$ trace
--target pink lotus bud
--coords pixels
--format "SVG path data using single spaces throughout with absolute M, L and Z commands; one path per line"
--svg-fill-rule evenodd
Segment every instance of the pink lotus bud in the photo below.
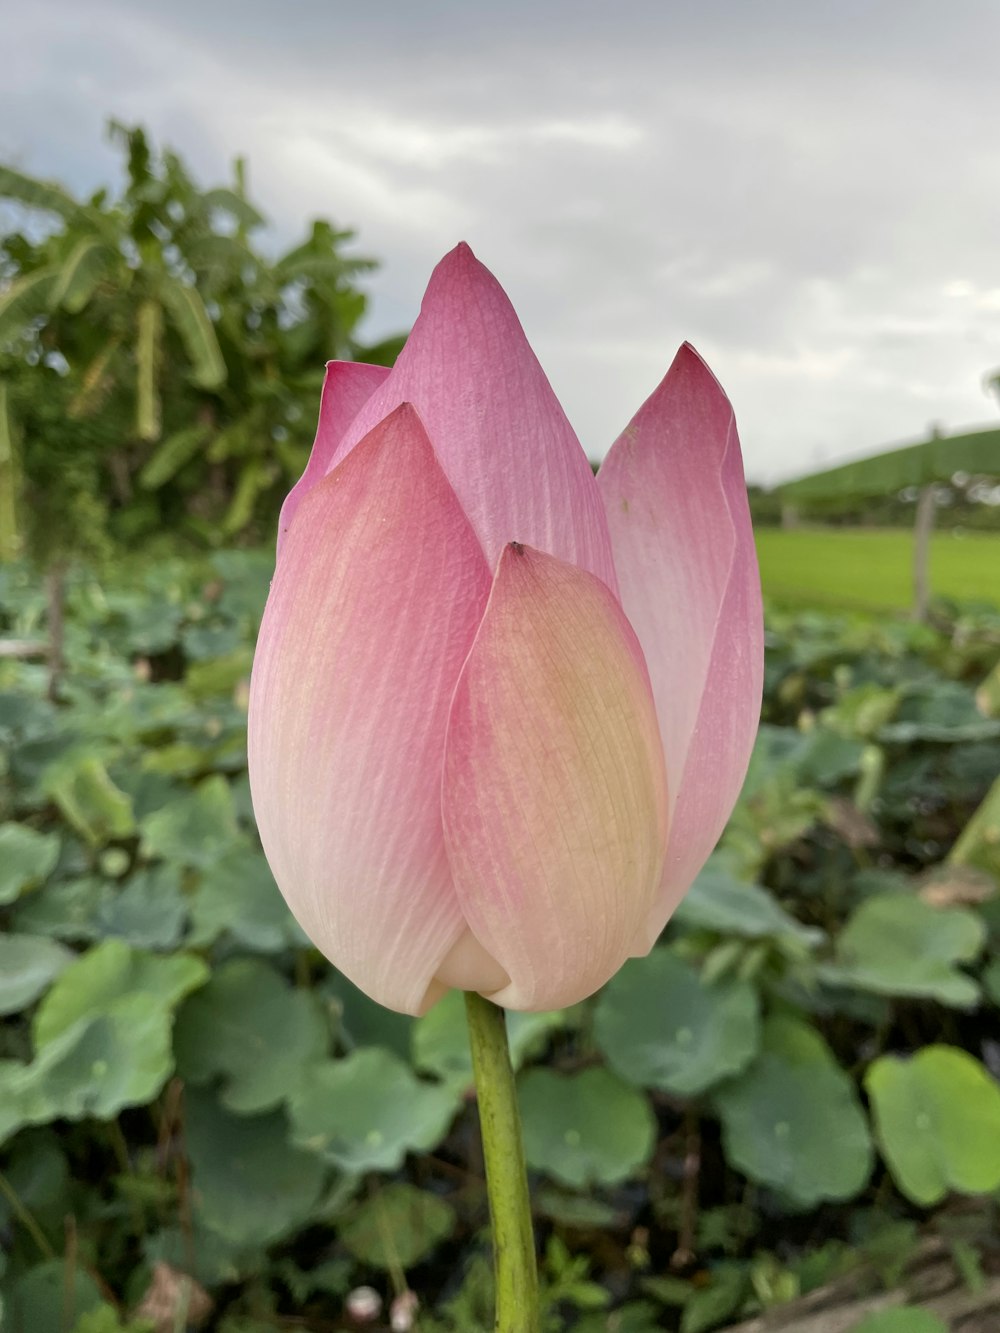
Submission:
M 610 452 L 596 480 L 500 286 L 463 244 L 435 269 L 416 324 L 394 368 L 330 363 L 312 457 L 281 511 L 277 566 L 258 641 L 249 706 L 249 776 L 262 843 L 278 884 L 302 927 L 335 965 L 373 998 L 401 1012 L 421 1013 L 451 986 L 476 990 L 513 1009 L 548 1009 L 574 1003 L 600 987 L 631 954 L 646 953 L 714 845 L 736 800 L 755 735 L 761 697 L 763 636 L 759 583 L 736 427 L 728 399 L 687 344 Z

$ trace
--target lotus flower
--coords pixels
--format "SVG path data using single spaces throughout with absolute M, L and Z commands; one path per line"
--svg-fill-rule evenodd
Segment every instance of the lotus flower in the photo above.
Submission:
M 315 448 L 281 513 L 276 570 L 259 635 L 250 694 L 249 763 L 253 802 L 265 854 L 293 914 L 323 953 L 360 988 L 391 1009 L 420 1014 L 451 987 L 475 990 L 511 1009 L 564 1007 L 594 992 L 631 956 L 647 952 L 719 837 L 741 787 L 756 729 L 762 686 L 762 622 L 759 583 L 737 433 L 729 401 L 695 351 L 682 346 L 665 378 L 614 444 L 596 479 L 501 287 L 463 244 L 437 266 L 410 337 L 393 369 L 337 361 L 328 365 Z

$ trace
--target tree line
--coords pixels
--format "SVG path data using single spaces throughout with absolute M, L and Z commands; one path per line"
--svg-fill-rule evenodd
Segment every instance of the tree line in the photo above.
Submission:
M 0 201 L 10 222 L 0 234 L 0 558 L 26 555 L 49 571 L 75 559 L 100 560 L 140 545 L 205 546 L 262 538 L 271 530 L 283 495 L 300 472 L 311 445 L 326 360 L 355 358 L 391 365 L 403 337 L 365 346 L 357 333 L 367 304 L 358 280 L 376 265 L 350 248 L 354 234 L 323 220 L 313 221 L 304 240 L 273 258 L 261 245 L 266 218 L 248 196 L 246 163 L 237 158 L 229 184 L 201 189 L 177 153 L 154 147 L 144 129 L 112 122 L 109 135 L 123 159 L 122 186 L 79 199 L 62 186 L 0 164 Z

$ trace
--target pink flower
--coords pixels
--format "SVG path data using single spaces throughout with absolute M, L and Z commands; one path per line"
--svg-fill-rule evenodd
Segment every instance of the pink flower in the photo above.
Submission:
M 276 570 L 257 645 L 250 696 L 248 765 L 262 844 L 279 886 L 302 927 L 336 966 L 374 999 L 402 1012 L 421 1013 L 451 986 L 476 990 L 513 1009 L 548 1009 L 574 1003 L 600 987 L 630 955 L 646 953 L 712 849 L 738 796 L 755 734 L 761 694 L 763 636 L 759 584 L 737 433 L 729 401 L 696 353 L 685 344 L 664 379 L 616 442 L 596 478 L 498 283 L 463 244 L 437 266 L 412 333 L 393 370 L 347 362 L 329 365 L 312 457 L 282 509 Z

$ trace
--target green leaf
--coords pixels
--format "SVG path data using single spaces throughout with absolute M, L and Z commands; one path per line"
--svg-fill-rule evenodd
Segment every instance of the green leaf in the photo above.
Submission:
M 185 627 L 181 634 L 181 644 L 186 658 L 191 659 L 197 664 L 207 664 L 221 657 L 226 657 L 244 650 L 248 645 L 243 644 L 239 626 L 231 623 L 222 624 L 196 624 Z M 184 684 L 189 685 L 190 666 Z
M 16 1279 L 9 1288 L 9 1305 L 4 1308 L 6 1319 L 3 1327 L 14 1333 L 59 1333 L 78 1317 L 102 1305 L 101 1294 L 88 1272 L 78 1263 L 71 1263 L 62 1259 L 50 1259 L 34 1267 Z
M 205 870 L 233 851 L 240 839 L 231 787 L 223 776 L 215 775 L 206 779 L 192 791 L 175 799 L 141 820 L 142 846 L 143 854 L 148 858 L 160 857 L 176 865 Z
M 178 1069 L 182 1077 L 193 1083 L 204 1083 L 216 1077 L 224 1079 L 219 1101 L 230 1111 L 246 1114 L 268 1110 L 295 1094 L 307 1067 L 326 1055 L 329 1037 L 327 1024 L 314 995 L 292 988 L 273 969 L 261 961 L 242 959 L 224 964 L 200 991 L 188 1000 L 177 1016 L 175 1046 Z
M 721 1119 L 727 1161 L 754 1180 L 771 1186 L 805 1207 L 825 1200 L 850 1199 L 862 1189 L 872 1169 L 872 1148 L 867 1123 L 851 1082 L 818 1034 L 798 1020 L 775 1017 L 765 1022 L 761 1054 L 745 1073 L 712 1094 Z
M 22 486 L 19 431 L 11 410 L 7 384 L 0 379 L 0 563 L 13 561 L 21 554 L 23 540 L 20 524 L 20 511 Z
M 190 425 L 181 431 L 175 431 L 164 440 L 144 464 L 137 479 L 143 491 L 157 491 L 171 480 L 200 450 L 211 433 L 206 425 Z M 157 435 L 143 435 L 139 439 L 150 440 L 156 439 Z
M 574 1188 L 616 1184 L 645 1169 L 655 1144 L 656 1130 L 654 1115 L 645 1096 L 604 1068 L 591 1068 L 574 1075 L 561 1075 L 547 1069 L 534 1068 L 519 1079 L 519 1095 L 524 1125 L 525 1154 L 529 1165 Z
M 216 657 L 212 660 L 193 663 L 189 668 L 186 677 L 186 687 L 191 696 L 198 700 L 211 698 L 220 695 L 231 695 L 241 683 L 249 680 L 253 654 L 250 646 L 242 646 L 231 654 Z
M 87 1117 L 110 1119 L 125 1107 L 146 1104 L 160 1091 L 173 1066 L 170 1044 L 170 1013 L 156 997 L 136 992 L 120 999 L 106 1012 L 79 1018 L 44 1046 L 29 1065 L 0 1061 L 0 1141 L 22 1125 L 39 1124 L 60 1118 L 78 1120 Z
M 2 165 L 0 169 L 0 197 L 13 200 L 29 208 L 52 212 L 69 221 L 77 221 L 82 211 L 81 206 L 62 185 L 32 177 L 10 166 Z
M 242 532 L 251 519 L 258 495 L 273 482 L 275 475 L 272 465 L 260 459 L 255 459 L 244 464 L 240 471 L 231 502 L 222 520 L 221 529 L 224 536 L 233 537 Z
M 609 982 L 599 996 L 595 1013 L 595 1036 L 612 1069 L 629 1082 L 686 1096 L 696 1096 L 722 1079 L 742 1071 L 756 1055 L 759 1044 L 759 1009 L 755 990 L 747 982 L 735 981 L 707 985 L 693 967 L 662 947 L 644 958 L 630 960 Z
M 915 1306 L 906 1305 L 868 1315 L 849 1329 L 846 1333 L 948 1333 L 948 1327 L 943 1320 L 933 1313 Z
M 711 1279 L 708 1286 L 694 1291 L 685 1305 L 681 1318 L 681 1333 L 707 1333 L 737 1313 L 742 1303 L 750 1293 L 750 1285 L 747 1272 L 741 1265 L 722 1263 L 711 1272 Z
M 97 287 L 115 259 L 115 253 L 105 242 L 95 237 L 83 237 L 75 246 L 62 266 L 50 295 L 50 301 L 53 308 L 61 307 L 71 314 L 80 314 L 89 302 Z
M 60 838 L 54 833 L 42 834 L 27 826 L 15 823 L 0 824 L 0 906 L 12 903 L 23 893 L 38 886 L 49 876 L 58 861 L 60 849 Z
M 121 334 L 115 334 L 106 340 L 79 375 L 79 385 L 68 404 L 67 415 L 70 420 L 76 420 L 89 415 L 96 410 L 110 389 L 110 379 L 108 371 L 112 358 L 123 340 Z
M 221 1109 L 208 1094 L 190 1088 L 185 1095 L 184 1140 L 191 1166 L 196 1216 L 227 1240 L 239 1245 L 268 1245 L 293 1233 L 307 1222 L 320 1197 L 325 1177 L 314 1156 L 289 1145 L 287 1121 L 280 1111 L 253 1117 L 236 1117 Z
M 869 740 L 882 731 L 897 712 L 902 697 L 900 689 L 885 688 L 873 682 L 867 682 L 848 690 L 836 704 L 822 711 L 820 721 L 832 730 L 843 736 Z
M 464 997 L 460 991 L 451 991 L 428 1012 L 413 1023 L 412 1034 L 413 1061 L 417 1068 L 464 1089 L 473 1083 L 473 1075 Z M 507 1032 L 512 1065 L 516 1071 L 551 1033 L 565 1024 L 564 1011 L 550 1011 L 531 1013 L 508 1011 L 507 1016 Z
M 821 931 L 804 926 L 784 910 L 766 889 L 759 885 L 740 880 L 725 868 L 725 860 L 720 857 L 710 861 L 696 879 L 674 915 L 673 921 L 679 925 L 754 938 L 791 936 L 811 945 L 823 938 Z
M 72 1026 L 82 1014 L 111 1013 L 121 1000 L 139 993 L 151 999 L 165 1012 L 172 1010 L 184 997 L 208 978 L 206 963 L 193 956 L 184 953 L 163 957 L 133 949 L 122 940 L 109 939 L 93 947 L 64 970 L 44 998 L 35 1015 L 33 1030 L 36 1046 L 41 1049 Z
M 865 1086 L 872 1104 L 878 1143 L 898 1186 L 911 1200 L 925 1207 L 938 1203 L 951 1189 L 970 1194 L 990 1192 L 1000 1187 L 1000 1088 L 979 1062 L 965 1051 L 942 1045 L 924 1047 L 908 1060 L 888 1055 L 875 1060 L 865 1075 Z
M 565 1227 L 615 1230 L 621 1223 L 621 1215 L 615 1208 L 599 1200 L 578 1193 L 566 1191 L 552 1186 L 544 1186 L 540 1189 L 532 1191 L 533 1207 L 542 1215 Z
M 162 301 L 183 344 L 192 368 L 192 378 L 197 386 L 209 391 L 221 388 L 226 382 L 227 368 L 210 318 L 200 295 L 194 287 L 172 278 L 164 277 L 160 289 Z
M 134 873 L 121 889 L 102 896 L 93 919 L 98 935 L 118 937 L 139 948 L 166 950 L 176 947 L 182 935 L 187 912 L 187 902 L 182 890 L 179 867 L 163 864 L 144 869 Z
M 338 1223 L 338 1237 L 351 1253 L 364 1264 L 388 1270 L 410 1267 L 426 1258 L 440 1242 L 450 1235 L 456 1223 L 454 1209 L 439 1197 L 405 1182 L 394 1182 L 376 1190 L 371 1197 L 358 1204 Z
M 335 1021 L 338 1044 L 350 1050 L 357 1047 L 374 1046 L 382 1047 L 408 1061 L 411 1053 L 411 1035 L 415 1021 L 413 1017 L 390 1010 L 374 1001 L 344 976 L 331 969 L 319 986 L 320 993 L 328 1004 Z
M 609 1333 L 609 1329 L 614 1329 L 614 1333 L 661 1333 L 663 1326 L 654 1307 L 649 1302 L 631 1302 L 617 1308 L 610 1317 L 606 1311 L 587 1313 L 578 1321 L 574 1321 L 574 1333 Z
M 110 1120 L 127 1106 L 146 1105 L 160 1090 L 173 1068 L 170 1038 L 170 1016 L 156 997 L 138 992 L 121 999 L 108 1014 L 80 1019 L 40 1052 L 35 1065 L 44 1068 L 43 1092 L 57 1116 L 75 1120 L 88 1116 Z
M 245 228 L 251 230 L 264 226 L 266 219 L 242 195 L 228 187 L 217 187 L 204 192 L 201 198 L 202 206 L 211 209 L 218 209 L 227 213 Z
M 290 946 L 306 946 L 308 940 L 292 916 L 274 881 L 269 867 L 262 853 L 248 844 L 241 844 L 205 869 L 190 899 L 192 918 L 191 945 L 202 948 L 225 935 L 245 949 L 257 952 L 278 952 Z
M 140 487 L 146 490 L 157 490 L 169 481 L 193 458 L 197 455 L 210 436 L 210 427 L 197 424 L 175 432 L 163 440 L 139 472 L 137 480 Z M 153 439 L 156 435 L 140 435 L 145 439 Z
M 207 461 L 214 463 L 222 462 L 231 457 L 240 457 L 246 455 L 266 427 L 259 407 L 254 407 L 244 415 L 238 418 L 223 429 L 214 434 L 206 450 Z
M 985 936 L 985 925 L 977 914 L 960 908 L 939 909 L 908 893 L 890 893 L 873 896 L 859 905 L 836 940 L 835 966 L 820 970 L 823 979 L 835 984 L 855 986 L 882 994 L 928 997 L 959 1007 L 972 1007 L 980 997 L 977 985 L 957 968 L 958 963 L 971 962 L 981 951 Z
M 0 1014 L 15 1013 L 31 1005 L 74 958 L 74 954 L 63 946 L 43 936 L 19 934 L 1 934 L 0 939 Z
M 102 758 L 88 749 L 73 748 L 45 767 L 40 784 L 43 791 L 57 804 L 69 824 L 93 847 L 103 846 L 112 841 L 130 837 L 136 829 L 131 800 L 112 780 Z
M 105 1302 L 81 1316 L 73 1326 L 72 1333 L 155 1333 L 155 1326 L 150 1319 L 129 1320 L 122 1322 L 115 1307 Z
M 408 1066 L 387 1050 L 371 1048 L 354 1052 L 344 1059 L 313 1064 L 290 1102 L 294 1143 L 353 1173 L 397 1170 L 409 1151 L 427 1151 L 441 1142 L 456 1112 L 456 1097 L 445 1088 L 420 1082 Z
M 148 297 L 141 303 L 138 311 L 135 348 L 136 370 L 136 432 L 140 440 L 153 441 L 159 439 L 162 423 L 162 407 L 159 386 L 160 365 L 162 356 L 163 332 L 163 311 L 158 301 Z
M 820 727 L 805 739 L 802 749 L 795 758 L 795 768 L 803 785 L 818 787 L 825 790 L 835 787 L 848 778 L 856 775 L 861 767 L 866 748 L 864 741 Z
M 259 1247 L 231 1241 L 210 1228 L 200 1213 L 182 1225 L 166 1226 L 144 1238 L 143 1253 L 147 1264 L 163 1262 L 189 1275 L 201 1284 L 209 1287 L 238 1281 L 242 1277 L 250 1277 L 263 1271 L 267 1266 L 266 1254 Z M 287 1128 L 282 1124 L 282 1133 Z
M 58 276 L 58 267 L 50 266 L 15 279 L 5 291 L 0 294 L 0 346 L 24 335 L 28 325 L 45 315 L 49 308 L 50 297 Z
M 953 864 L 966 865 L 980 868 L 1000 879 L 1000 778 L 997 778 L 980 805 L 962 831 L 947 860 Z
M 21 932 L 42 934 L 68 941 L 92 941 L 101 934 L 96 925 L 97 916 L 103 902 L 115 891 L 108 882 L 96 876 L 83 876 L 51 882 L 38 892 L 26 896 L 19 901 L 14 914 L 14 927 Z

